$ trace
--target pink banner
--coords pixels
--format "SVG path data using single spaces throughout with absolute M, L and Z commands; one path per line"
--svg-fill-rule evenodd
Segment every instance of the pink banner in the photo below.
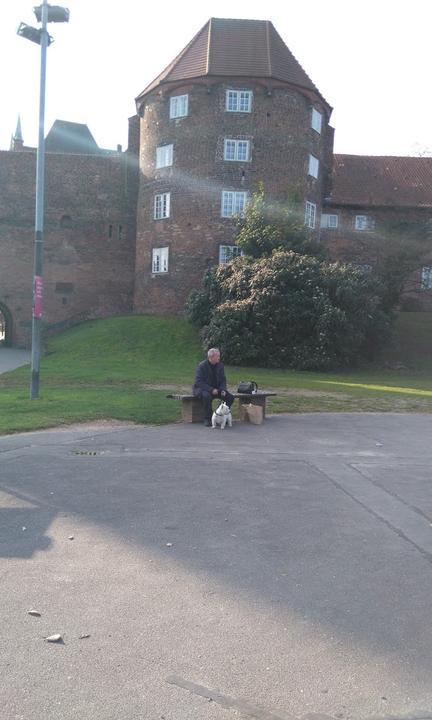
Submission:
M 33 318 L 42 318 L 42 311 L 43 289 L 43 278 L 39 276 L 35 276 L 34 279 L 33 307 Z

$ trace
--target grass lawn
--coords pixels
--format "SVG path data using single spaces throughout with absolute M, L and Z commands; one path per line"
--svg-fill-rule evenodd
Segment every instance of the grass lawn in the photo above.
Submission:
M 129 316 L 84 323 L 48 341 L 46 353 L 41 362 L 40 396 L 37 400 L 29 401 L 30 372 L 28 366 L 0 376 L 0 434 L 44 428 L 72 423 L 108 419 L 157 424 L 180 420 L 180 403 L 166 398 L 167 393 L 178 391 L 190 392 L 196 365 L 202 356 L 196 331 L 184 319 L 177 317 Z M 408 366 L 399 370 L 370 369 L 340 373 L 317 373 L 232 367 L 226 368 L 229 385 L 234 390 L 240 380 L 254 379 L 261 388 L 276 390 L 279 396 L 269 399 L 269 412 L 320 412 L 361 411 L 432 412 L 432 313 L 403 313 L 399 319 L 396 345 L 388 350 L 387 357 L 390 363 L 403 362 Z

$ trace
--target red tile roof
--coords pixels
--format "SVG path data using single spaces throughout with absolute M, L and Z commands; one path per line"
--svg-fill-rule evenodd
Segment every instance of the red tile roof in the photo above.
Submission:
M 365 156 L 335 154 L 333 168 L 333 187 L 331 195 L 331 202 L 335 204 L 369 206 L 432 207 L 432 157 Z
M 143 91 L 137 98 L 137 102 L 159 85 L 163 83 L 207 76 L 272 78 L 287 82 L 313 91 L 324 100 L 317 89 L 269 21 L 236 19 L 225 19 L 211 18 L 174 60 Z

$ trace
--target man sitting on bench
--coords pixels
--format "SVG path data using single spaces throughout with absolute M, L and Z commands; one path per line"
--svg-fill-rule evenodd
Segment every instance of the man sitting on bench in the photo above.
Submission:
M 204 423 L 206 427 L 211 427 L 212 409 L 212 401 L 216 398 L 222 398 L 230 408 L 234 400 L 234 396 L 227 391 L 224 366 L 220 359 L 220 351 L 216 348 L 211 348 L 207 354 L 207 360 L 202 361 L 197 367 L 195 379 L 193 387 L 193 395 L 201 398 L 203 404 L 204 414 Z

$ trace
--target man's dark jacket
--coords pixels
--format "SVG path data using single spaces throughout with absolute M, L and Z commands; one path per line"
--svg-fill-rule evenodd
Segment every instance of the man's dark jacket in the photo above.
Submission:
M 204 391 L 211 392 L 215 387 L 219 390 L 226 390 L 227 388 L 223 362 L 219 362 L 213 366 L 215 372 L 216 382 L 216 386 L 213 385 L 212 372 L 212 367 L 208 361 L 209 360 L 204 360 L 197 367 L 195 379 L 193 387 L 193 395 L 200 395 Z

